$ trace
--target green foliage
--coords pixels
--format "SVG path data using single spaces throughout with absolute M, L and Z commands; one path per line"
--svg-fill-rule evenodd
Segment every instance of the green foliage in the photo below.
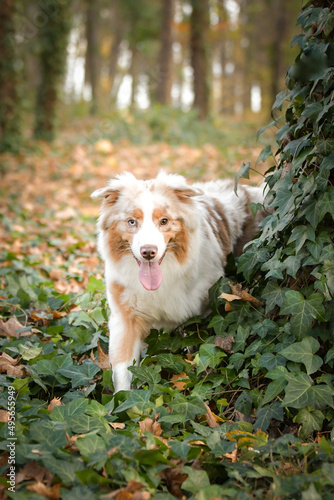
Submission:
M 268 192 L 266 199 L 270 212 L 263 222 L 261 234 L 238 261 L 238 270 L 253 286 L 252 290 L 265 304 L 265 314 L 277 326 L 270 335 L 266 334 L 266 339 L 270 340 L 270 351 L 264 350 L 260 360 L 260 373 L 257 366 L 253 371 L 273 380 L 268 386 L 264 398 L 264 404 L 280 401 L 294 421 L 302 424 L 301 436 L 306 437 L 316 430 L 331 430 L 333 423 L 333 388 L 332 363 L 334 289 L 333 274 L 334 195 L 333 186 L 334 146 L 333 105 L 332 99 L 334 58 L 333 31 L 333 13 L 331 8 L 316 7 L 310 1 L 297 19 L 303 30 L 303 34 L 296 36 L 293 42 L 299 44 L 301 51 L 287 75 L 287 90 L 278 94 L 274 107 L 280 109 L 286 101 L 285 124 L 277 131 L 278 152 L 278 164 L 269 170 L 267 178 Z M 266 147 L 259 157 L 267 158 L 270 151 Z M 272 370 L 270 365 L 276 359 L 277 367 Z M 225 318 L 225 322 L 229 322 L 229 313 Z M 270 352 L 271 357 L 262 358 Z

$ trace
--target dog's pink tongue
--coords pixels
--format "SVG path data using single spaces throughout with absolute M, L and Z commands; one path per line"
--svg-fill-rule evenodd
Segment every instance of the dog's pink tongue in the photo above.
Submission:
M 139 272 L 139 278 L 141 283 L 146 290 L 154 291 L 160 287 L 162 280 L 162 272 L 159 263 L 156 261 L 152 262 L 141 262 Z

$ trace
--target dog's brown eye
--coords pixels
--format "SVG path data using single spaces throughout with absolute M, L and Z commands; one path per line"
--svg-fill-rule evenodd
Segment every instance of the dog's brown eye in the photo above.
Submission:
M 160 221 L 160 225 L 166 225 L 168 223 L 168 219 L 166 218 L 162 218 Z
M 134 219 L 130 219 L 127 221 L 128 223 L 131 227 L 135 227 L 137 224 L 136 220 Z

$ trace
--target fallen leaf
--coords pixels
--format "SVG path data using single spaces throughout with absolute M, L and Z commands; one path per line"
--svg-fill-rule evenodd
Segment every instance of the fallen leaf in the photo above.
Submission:
M 215 339 L 214 345 L 229 353 L 233 353 L 233 352 L 232 348 L 235 341 L 234 337 L 231 335 L 227 337 L 216 336 Z
M 37 482 L 33 484 L 29 484 L 27 487 L 27 490 L 33 492 L 50 500 L 58 500 L 60 497 L 60 490 L 61 484 L 59 483 L 55 484 L 51 487 L 47 487 L 44 483 L 40 482 Z
M 161 471 L 160 475 L 162 479 L 166 481 L 169 492 L 176 497 L 180 499 L 184 498 L 181 489 L 183 483 L 187 478 L 189 474 L 181 473 L 184 466 L 183 462 L 174 467 L 166 468 Z
M 124 429 L 125 427 L 125 423 L 113 422 L 108 422 L 110 426 L 114 429 Z
M 34 480 L 38 482 L 42 482 L 48 486 L 50 486 L 52 482 L 53 476 L 49 470 L 44 467 L 39 465 L 37 462 L 33 461 L 26 464 L 16 475 L 16 484 L 19 484 L 24 481 L 29 480 Z
M 7 373 L 8 375 L 15 376 L 21 378 L 27 375 L 24 365 L 20 365 L 20 360 L 17 360 L 13 358 L 7 354 L 3 352 L 0 356 L 0 373 Z
M 183 373 L 175 374 L 173 375 L 170 380 L 173 382 L 173 387 L 178 389 L 183 390 L 189 380 L 185 372 L 181 372 Z M 179 379 L 184 379 L 184 378 L 188 379 L 185 381 Z
M 4 410 L 0 410 L 0 422 L 8 422 L 9 414 L 9 412 Z
M 63 271 L 60 269 L 53 269 L 49 272 L 49 276 L 52 281 L 56 281 L 60 280 L 63 275 Z
M 98 361 L 97 361 L 93 352 L 93 350 L 91 350 L 91 352 L 90 356 L 94 363 L 96 363 L 102 370 L 105 369 L 110 369 L 110 364 L 109 357 L 107 353 L 105 353 L 100 344 L 98 340 L 97 350 L 98 356 Z
M 147 431 L 158 437 L 161 436 L 162 432 L 161 425 L 157 420 L 159 417 L 158 413 L 157 416 L 156 414 L 153 421 L 151 418 L 147 417 L 143 420 L 139 422 L 139 427 L 141 432 L 143 433 Z
M 25 328 L 17 319 L 14 315 L 6 322 L 0 320 L 0 336 L 11 337 L 15 337 L 17 338 L 22 337 L 31 336 L 34 334 L 30 331 L 18 332 L 18 330 L 21 330 Z
M 216 419 L 217 416 L 213 414 L 213 413 L 208 405 L 204 403 L 207 410 L 207 413 L 205 414 L 205 418 L 209 427 L 212 428 L 219 427 L 219 425 Z
M 134 481 L 136 480 L 131 480 L 127 486 L 123 488 L 121 488 L 101 497 L 106 499 L 109 498 L 114 498 L 117 500 L 149 500 L 151 497 L 150 492 L 141 490 L 146 486 L 140 482 Z
M 62 401 L 61 403 L 61 398 L 53 398 L 50 402 L 48 406 L 48 409 L 50 413 L 52 412 L 55 407 L 63 405 Z
M 233 464 L 234 463 L 238 462 L 237 461 L 237 457 L 238 451 L 237 447 L 236 449 L 231 452 L 232 453 L 227 453 L 223 455 L 226 458 L 231 460 Z
M 242 290 L 242 286 L 239 284 L 234 284 L 233 282 L 229 282 L 229 285 L 233 293 L 232 294 L 224 293 L 224 292 L 218 297 L 226 300 L 225 309 L 227 311 L 233 311 L 233 307 L 229 304 L 235 300 L 240 300 L 251 303 L 255 307 L 259 307 L 265 304 L 254 297 L 250 294 L 249 294 L 247 290 Z

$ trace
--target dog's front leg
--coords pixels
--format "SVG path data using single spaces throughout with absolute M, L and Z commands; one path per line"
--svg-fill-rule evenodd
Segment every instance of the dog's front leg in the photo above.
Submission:
M 142 328 L 141 323 L 137 318 L 133 317 L 124 318 L 120 312 L 114 309 L 111 314 L 109 322 L 109 359 L 112 366 L 114 388 L 115 392 L 123 390 L 130 390 L 131 386 L 132 375 L 127 367 L 132 366 L 134 361 L 138 364 L 140 357 L 141 348 Z

